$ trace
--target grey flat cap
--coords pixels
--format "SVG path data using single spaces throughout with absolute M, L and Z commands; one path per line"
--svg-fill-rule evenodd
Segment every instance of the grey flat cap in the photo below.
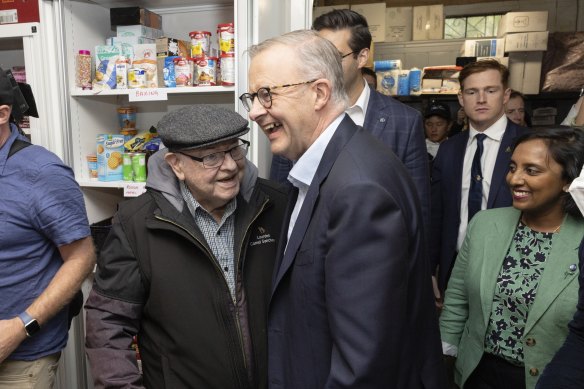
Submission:
M 166 114 L 157 124 L 157 130 L 162 141 L 169 150 L 182 150 L 200 148 L 209 146 L 244 135 L 249 131 L 248 122 L 234 111 L 214 105 L 198 104 L 184 107 Z

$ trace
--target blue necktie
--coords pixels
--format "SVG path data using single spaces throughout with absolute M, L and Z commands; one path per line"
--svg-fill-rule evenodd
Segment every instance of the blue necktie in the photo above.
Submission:
M 476 152 L 473 158 L 471 169 L 471 176 L 469 193 L 468 198 L 468 220 L 470 221 L 473 216 L 479 211 L 481 210 L 483 189 L 482 184 L 483 179 L 481 165 L 481 157 L 484 149 L 483 142 L 486 137 L 485 134 L 480 133 L 475 136 L 477 144 Z

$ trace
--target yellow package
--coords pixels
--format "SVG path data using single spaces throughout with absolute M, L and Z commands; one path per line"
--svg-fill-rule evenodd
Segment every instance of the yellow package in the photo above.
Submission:
M 146 143 L 154 137 L 157 136 L 156 129 L 152 127 L 147 131 L 140 132 L 133 137 L 124 144 L 125 149 L 131 152 L 133 151 L 137 151 L 142 149 L 145 143 Z

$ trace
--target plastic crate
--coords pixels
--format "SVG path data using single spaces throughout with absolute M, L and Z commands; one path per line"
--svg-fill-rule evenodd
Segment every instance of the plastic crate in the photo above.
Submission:
M 96 251 L 96 255 L 99 256 L 100 252 L 110 231 L 112 226 L 112 218 L 110 218 L 91 224 L 90 227 L 91 233 Z

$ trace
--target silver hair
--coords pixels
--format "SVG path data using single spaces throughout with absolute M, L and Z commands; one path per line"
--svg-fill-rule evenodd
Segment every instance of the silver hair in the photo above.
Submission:
M 277 37 L 271 38 L 256 45 L 251 46 L 248 51 L 251 59 L 262 52 L 275 46 L 282 45 L 295 49 L 296 56 L 299 64 L 303 66 L 302 72 L 306 75 L 307 80 L 322 78 L 329 80 L 332 85 L 331 99 L 334 104 L 342 106 L 343 109 L 348 106 L 348 98 L 344 88 L 344 82 L 342 66 L 342 59 L 340 53 L 331 42 L 319 36 L 317 32 L 312 30 L 296 30 Z

